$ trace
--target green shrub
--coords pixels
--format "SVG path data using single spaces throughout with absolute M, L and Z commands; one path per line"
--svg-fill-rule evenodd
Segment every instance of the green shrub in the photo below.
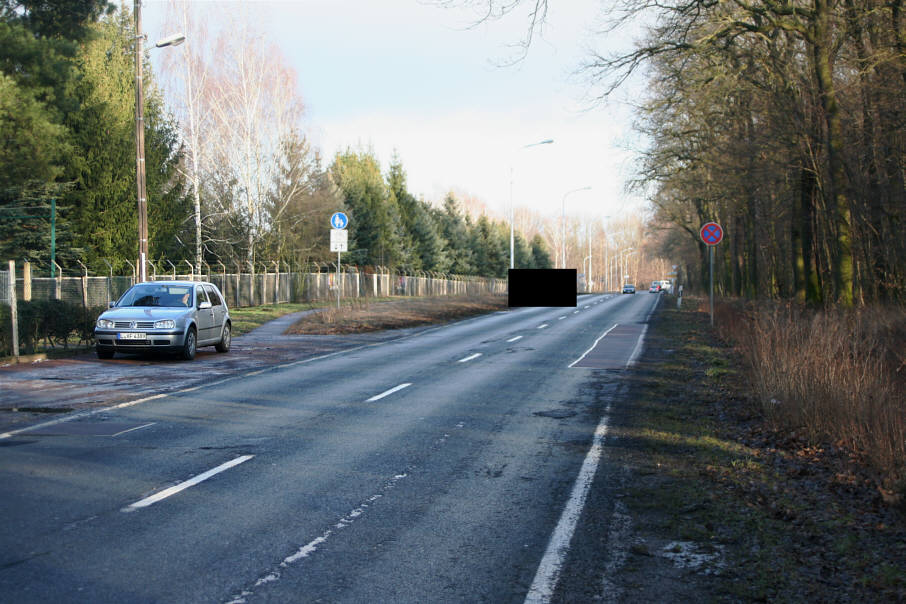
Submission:
M 52 348 L 62 345 L 63 349 L 68 348 L 70 338 L 78 338 L 78 342 L 90 345 L 93 339 L 93 330 L 96 318 L 106 307 L 83 308 L 81 304 L 58 300 L 35 300 L 33 301 L 18 301 L 17 306 L 18 330 L 20 352 L 24 354 L 32 354 L 41 346 Z M 8 356 L 12 354 L 10 307 L 0 305 L 0 356 Z

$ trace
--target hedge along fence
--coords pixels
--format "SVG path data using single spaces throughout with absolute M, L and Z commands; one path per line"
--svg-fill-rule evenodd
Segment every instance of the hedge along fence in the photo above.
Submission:
M 88 307 L 62 300 L 37 300 L 17 302 L 19 350 L 25 354 L 34 353 L 39 344 L 53 348 L 59 346 L 65 349 L 69 347 L 70 341 L 74 339 L 80 344 L 89 345 L 93 343 L 93 330 L 97 317 L 107 306 Z M 13 350 L 11 323 L 11 306 L 0 304 L 0 356 L 10 356 Z
M 17 302 L 19 346 L 25 353 L 32 352 L 38 343 L 66 346 L 73 337 L 90 345 L 95 318 L 107 307 L 109 301 L 118 299 L 136 280 L 131 276 L 89 276 L 85 270 L 81 276 L 32 277 L 30 267 L 26 265 L 22 271 L 16 271 L 15 291 L 10 281 L 9 271 L 0 271 L 0 357 L 13 354 L 11 321 L 9 301 L 14 290 Z M 218 286 L 230 307 L 238 307 L 295 302 L 308 302 L 337 299 L 337 275 L 329 265 L 319 265 L 308 271 L 292 272 L 229 273 L 225 270 L 203 274 L 151 274 L 154 280 L 202 280 L 211 282 Z M 476 295 L 488 293 L 506 294 L 506 279 L 467 277 L 435 273 L 403 274 L 381 267 L 361 271 L 352 267 L 339 275 L 342 298 L 356 298 L 404 296 L 437 296 Z

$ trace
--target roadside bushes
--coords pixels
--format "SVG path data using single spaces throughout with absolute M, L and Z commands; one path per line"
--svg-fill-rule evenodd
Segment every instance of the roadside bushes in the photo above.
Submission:
M 814 311 L 787 304 L 760 303 L 755 305 L 725 303 L 718 306 L 716 319 L 721 332 L 735 343 L 748 365 L 749 378 L 760 409 L 769 421 L 802 435 L 811 440 L 842 444 L 859 455 L 876 473 L 880 490 L 887 500 L 902 501 L 906 491 L 906 325 L 906 311 L 899 308 L 872 308 Z
M 61 346 L 66 349 L 72 341 L 88 345 L 92 343 L 94 322 L 105 307 L 85 308 L 80 304 L 59 300 L 37 300 L 33 301 L 18 301 L 17 305 L 19 346 L 22 354 L 34 353 L 39 347 L 50 348 Z M 0 306 L 0 356 L 12 355 L 12 334 L 9 306 Z

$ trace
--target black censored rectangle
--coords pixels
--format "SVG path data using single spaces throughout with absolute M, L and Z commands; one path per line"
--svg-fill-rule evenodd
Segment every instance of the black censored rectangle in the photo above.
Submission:
M 577 307 L 577 269 L 508 269 L 508 307 Z

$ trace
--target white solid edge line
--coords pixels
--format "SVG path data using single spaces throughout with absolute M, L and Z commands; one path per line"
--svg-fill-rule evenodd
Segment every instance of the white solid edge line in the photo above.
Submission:
M 208 479 L 215 475 L 251 459 L 255 456 L 253 455 L 245 455 L 234 459 L 183 482 L 132 504 L 122 509 L 123 512 L 131 512 L 151 505 Z
M 510 343 L 518 341 L 518 340 L 524 338 L 522 337 L 524 336 L 520 335 L 507 340 L 508 343 Z
M 646 323 L 643 327 L 636 344 L 630 357 L 627 362 L 626 367 L 634 365 L 641 351 L 642 346 L 645 335 L 647 331 L 648 326 Z
M 647 315 L 645 321 L 647 323 L 649 322 L 651 317 L 656 309 L 659 303 L 660 299 L 660 295 L 658 295 L 652 308 Z
M 463 363 L 468 362 L 482 356 L 482 353 L 476 353 L 459 360 L 456 362 Z
M 591 446 L 584 460 L 569 498 L 549 542 L 525 599 L 526 604 L 545 604 L 550 602 L 555 590 L 563 564 L 568 553 L 570 543 L 582 511 L 602 454 L 604 438 L 606 434 L 609 408 L 596 428 Z
M 412 385 L 411 383 L 404 383 L 385 391 L 381 393 L 366 400 L 366 402 L 374 402 Z
M 568 366 L 568 368 L 572 368 L 576 364 L 586 357 L 597 345 L 599 341 L 607 335 L 614 329 L 619 325 L 615 324 L 599 336 L 594 342 L 591 347 L 587 350 L 575 361 Z
M 647 324 L 658 305 L 660 300 L 660 296 L 658 296 L 651 310 L 645 318 L 646 323 L 643 327 L 642 331 L 640 334 L 635 347 L 626 364 L 626 368 L 633 366 L 636 362 L 641 352 L 644 339 L 649 325 Z

